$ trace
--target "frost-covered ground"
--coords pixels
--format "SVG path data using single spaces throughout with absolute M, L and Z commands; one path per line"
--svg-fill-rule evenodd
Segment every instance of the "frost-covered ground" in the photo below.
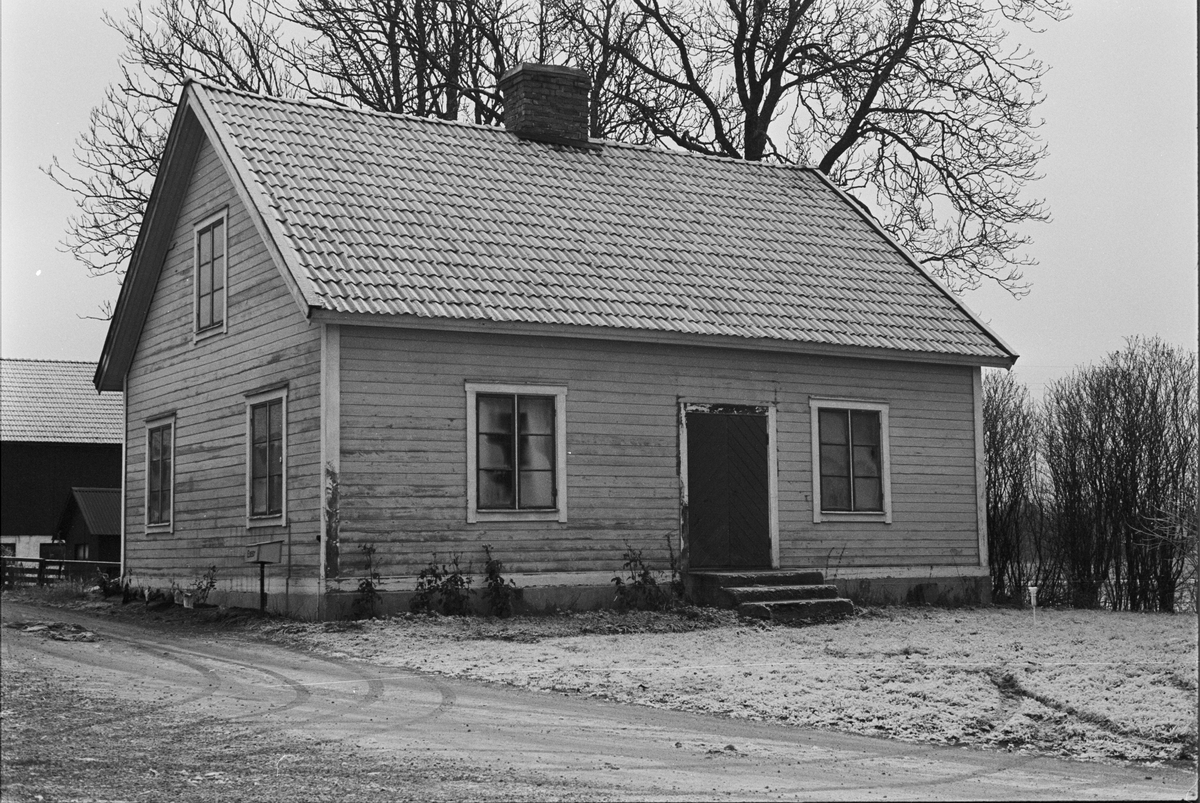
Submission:
M 402 617 L 358 623 L 262 624 L 268 636 L 336 655 L 454 676 L 654 706 L 919 741 L 993 746 L 1097 760 L 1195 761 L 1197 746 L 1197 619 L 1195 615 L 1116 614 L 1107 612 L 1038 610 L 1035 626 L 1031 612 L 1000 609 L 950 610 L 891 608 L 867 611 L 840 623 L 799 628 L 740 622 L 730 612 L 692 611 L 690 615 L 595 613 L 505 620 L 431 617 Z

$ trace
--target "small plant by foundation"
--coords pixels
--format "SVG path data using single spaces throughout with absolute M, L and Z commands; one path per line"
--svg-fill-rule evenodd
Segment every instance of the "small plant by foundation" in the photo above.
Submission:
M 615 576 L 612 580 L 616 592 L 614 602 L 616 609 L 623 611 L 636 610 L 659 611 L 669 608 L 675 603 L 675 597 L 670 586 L 665 587 L 659 583 L 654 571 L 644 561 L 641 551 L 626 543 L 622 568 L 627 577 Z
M 97 567 L 97 574 L 96 583 L 102 594 L 106 598 L 113 596 L 117 594 L 122 594 L 126 598 L 129 594 L 129 580 L 123 576 L 111 577 Z
M 493 556 L 489 545 L 483 545 L 486 557 L 483 598 L 487 606 L 489 613 L 501 618 L 511 615 L 514 603 L 521 599 L 523 590 L 517 586 L 514 580 L 510 579 L 506 580 L 502 575 L 503 565 L 501 561 Z
M 360 579 L 355 598 L 352 604 L 352 614 L 357 620 L 374 616 L 381 598 L 378 589 L 381 576 L 374 559 L 376 548 L 373 544 L 361 544 L 358 549 L 365 556 L 366 576 Z
M 199 605 L 205 604 L 210 593 L 216 586 L 216 568 L 214 564 L 206 572 L 194 581 L 190 588 L 194 604 Z
M 466 615 L 471 612 L 470 587 L 472 581 L 469 564 L 465 572 L 460 565 L 460 555 L 452 554 L 449 563 L 439 563 L 435 552 L 432 560 L 419 574 L 415 594 L 410 601 L 410 610 L 414 613 L 429 613 L 436 609 L 447 615 Z

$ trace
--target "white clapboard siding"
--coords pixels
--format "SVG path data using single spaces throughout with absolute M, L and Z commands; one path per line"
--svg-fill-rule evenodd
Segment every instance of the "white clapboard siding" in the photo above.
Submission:
M 627 544 L 642 550 L 647 561 L 664 570 L 679 539 L 678 401 L 777 406 L 779 529 L 782 566 L 830 566 L 831 552 L 842 566 L 978 566 L 972 368 L 632 343 L 344 327 L 341 339 L 341 548 L 343 576 L 361 570 L 358 545 L 374 544 L 385 575 L 413 575 L 436 555 L 483 563 L 482 544 L 490 544 L 510 572 L 618 570 Z M 466 522 L 465 381 L 566 386 L 568 522 Z M 893 523 L 813 522 L 810 397 L 888 402 Z
M 289 566 L 271 570 L 274 577 L 316 578 L 319 564 L 320 477 L 319 462 L 319 327 L 310 326 L 283 282 L 211 145 L 202 146 L 127 380 L 126 552 L 128 569 L 134 574 L 190 578 L 215 565 L 218 579 L 257 575 L 257 567 L 243 563 L 244 546 L 254 541 L 284 539 Z M 246 394 L 259 389 L 287 384 L 287 528 L 246 529 Z M 228 207 L 228 308 L 226 333 L 193 343 L 193 225 Z M 144 522 L 145 420 L 168 413 L 175 413 L 174 523 L 171 533 L 147 532 Z

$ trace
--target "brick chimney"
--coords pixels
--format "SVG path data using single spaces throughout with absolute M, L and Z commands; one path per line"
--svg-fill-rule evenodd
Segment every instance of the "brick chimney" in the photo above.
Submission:
M 570 67 L 528 63 L 524 63 L 505 71 L 498 84 L 504 103 L 504 120 L 506 129 L 524 139 L 578 146 L 589 146 L 588 138 L 590 79 L 584 71 Z

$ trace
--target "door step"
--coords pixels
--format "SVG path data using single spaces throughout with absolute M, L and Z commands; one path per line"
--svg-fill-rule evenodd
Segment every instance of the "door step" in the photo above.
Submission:
M 788 623 L 820 622 L 840 619 L 853 614 L 853 604 L 847 599 L 839 598 L 836 586 L 824 583 L 823 572 L 811 570 L 701 570 L 687 573 L 688 592 L 698 604 L 735 609 L 743 616 Z
M 836 585 L 796 585 L 769 585 L 726 588 L 722 589 L 734 605 L 752 602 L 768 602 L 792 600 L 822 600 L 839 598 Z
M 848 599 L 837 598 L 833 599 L 800 599 L 742 603 L 737 606 L 738 615 L 785 623 L 813 623 L 838 620 L 853 615 L 854 609 L 852 602 Z

